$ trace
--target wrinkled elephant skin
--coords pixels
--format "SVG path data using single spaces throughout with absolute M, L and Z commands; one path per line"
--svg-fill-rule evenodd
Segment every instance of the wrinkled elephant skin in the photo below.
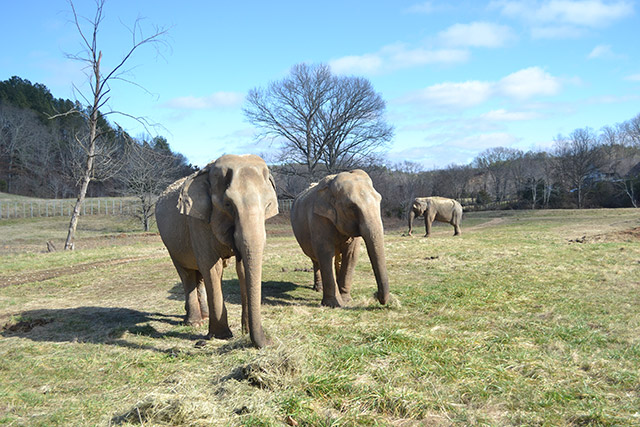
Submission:
M 389 297 L 389 288 L 384 249 L 384 233 L 380 210 L 381 196 L 374 188 L 370 178 L 363 170 L 355 170 L 325 177 L 317 184 L 312 185 L 295 198 L 291 212 L 291 223 L 296 238 L 304 253 L 312 259 L 314 270 L 314 289 L 323 291 L 322 305 L 338 308 L 351 300 L 350 291 L 361 242 L 364 241 L 374 272 L 378 288 L 377 297 L 381 304 L 386 304 Z
M 261 347 L 267 344 L 261 321 L 260 306 L 261 302 L 262 260 L 266 237 L 265 220 L 277 214 L 278 207 L 274 181 L 263 159 L 254 155 L 225 155 L 193 174 L 170 185 L 160 197 L 156 205 L 156 221 L 163 241 L 184 286 L 187 312 L 186 324 L 197 324 L 205 322 L 208 316 L 209 330 L 207 338 L 214 337 L 224 339 L 232 336 L 227 319 L 227 313 L 222 293 L 222 276 L 223 268 L 229 258 L 235 255 L 242 302 L 242 332 L 249 331 L 254 346 Z

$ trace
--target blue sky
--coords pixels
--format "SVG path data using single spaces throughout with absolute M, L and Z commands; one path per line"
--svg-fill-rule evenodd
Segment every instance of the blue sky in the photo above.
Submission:
M 167 46 L 157 52 L 152 47 L 138 51 L 128 64 L 135 66 L 126 76 L 144 88 L 114 82 L 108 107 L 163 125 L 154 131 L 167 138 L 172 149 L 185 155 L 194 164 L 201 166 L 224 153 L 257 153 L 269 158 L 276 146 L 254 138 L 255 129 L 242 117 L 243 96 L 251 89 L 285 77 L 294 63 L 329 63 L 334 73 L 367 77 L 387 103 L 388 122 L 395 127 L 395 136 L 386 153 L 389 163 L 408 161 L 420 163 L 427 169 L 467 163 L 486 148 L 501 146 L 525 150 L 551 147 L 554 137 L 588 126 L 595 130 L 629 119 L 640 113 L 640 5 L 634 0 L 452 1 L 379 1 L 325 0 L 318 2 L 107 0 L 98 41 L 107 68 L 118 62 L 131 44 L 130 28 L 139 16 L 146 35 L 156 26 L 168 28 Z M 73 84 L 86 93 L 86 80 L 80 63 L 66 59 L 65 53 L 77 53 L 81 46 L 68 3 L 63 0 L 2 0 L 0 81 L 15 75 L 47 86 L 55 97 L 76 99 Z M 123 116 L 109 116 L 136 137 L 146 131 L 135 122 Z M 92 17 L 95 6 L 93 0 L 75 0 L 79 15 Z

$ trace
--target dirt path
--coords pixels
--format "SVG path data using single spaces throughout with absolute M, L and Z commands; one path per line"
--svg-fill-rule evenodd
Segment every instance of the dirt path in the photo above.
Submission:
M 14 274 L 6 276 L 0 276 L 0 288 L 34 282 L 40 282 L 62 276 L 67 276 L 74 275 L 92 269 L 96 269 L 106 267 L 115 266 L 148 259 L 164 257 L 166 255 L 160 255 L 156 256 L 142 256 L 87 263 L 70 266 L 37 271 L 18 272 Z
M 491 220 L 471 227 L 466 228 L 466 230 L 474 230 L 497 226 L 505 221 L 503 218 L 495 218 Z

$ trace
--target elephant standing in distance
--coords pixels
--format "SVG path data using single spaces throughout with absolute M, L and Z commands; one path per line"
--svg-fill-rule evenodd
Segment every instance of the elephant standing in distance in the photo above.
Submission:
M 314 289 L 323 291 L 322 305 L 332 307 L 340 307 L 351 300 L 350 292 L 355 268 L 362 240 L 364 240 L 374 272 L 378 288 L 377 299 L 382 304 L 386 304 L 389 298 L 389 288 L 384 249 L 384 236 L 380 205 L 381 196 L 374 188 L 370 178 L 363 170 L 355 170 L 325 177 L 318 183 L 311 186 L 296 197 L 291 210 L 291 221 L 294 234 L 304 253 L 312 259 L 314 272 Z
M 159 231 L 185 289 L 187 324 L 200 324 L 209 319 L 208 340 L 212 337 L 226 339 L 232 336 L 221 289 L 223 268 L 229 258 L 235 255 L 242 302 L 242 332 L 249 331 L 252 342 L 257 348 L 269 344 L 262 328 L 260 309 L 261 299 L 262 259 L 266 239 L 265 220 L 279 213 L 274 181 L 263 159 L 254 155 L 225 155 L 193 174 L 170 185 L 160 197 L 156 205 L 156 218 Z
M 412 237 L 412 226 L 414 218 L 420 216 L 424 216 L 425 222 L 426 232 L 424 237 L 428 237 L 431 233 L 431 225 L 434 220 L 451 224 L 454 228 L 454 235 L 461 235 L 460 225 L 463 211 L 461 204 L 457 201 L 452 199 L 441 197 L 418 197 L 414 199 L 408 215 L 408 224 L 409 228 L 408 235 Z

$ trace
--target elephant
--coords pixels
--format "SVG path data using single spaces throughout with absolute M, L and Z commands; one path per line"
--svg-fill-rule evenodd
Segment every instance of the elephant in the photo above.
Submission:
M 330 307 L 341 307 L 351 301 L 350 290 L 362 240 L 364 240 L 373 269 L 378 288 L 376 296 L 380 304 L 386 304 L 389 298 L 389 286 L 384 249 L 384 234 L 380 208 L 381 196 L 374 188 L 371 180 L 365 171 L 357 169 L 328 176 L 305 190 L 295 198 L 291 210 L 291 222 L 295 237 L 304 253 L 312 260 L 314 273 L 314 289 L 323 292 L 322 305 Z
M 227 339 L 232 337 L 221 287 L 223 269 L 230 257 L 235 256 L 242 304 L 242 333 L 249 332 L 253 345 L 260 348 L 268 344 L 261 322 L 261 310 L 262 260 L 266 241 L 265 220 L 278 214 L 278 205 L 274 181 L 264 160 L 256 155 L 224 155 L 193 174 L 170 185 L 157 200 L 155 212 L 158 229 L 184 287 L 185 293 L 186 323 L 196 325 L 208 321 L 209 326 L 207 338 Z
M 451 224 L 454 228 L 454 236 L 461 234 L 460 224 L 463 210 L 461 204 L 455 200 L 447 198 L 434 196 L 435 197 L 415 197 L 408 215 L 408 224 L 409 228 L 408 235 L 412 237 L 412 226 L 414 218 L 418 216 L 424 216 L 425 222 L 426 232 L 424 237 L 428 237 L 431 233 L 431 225 L 434 220 Z

